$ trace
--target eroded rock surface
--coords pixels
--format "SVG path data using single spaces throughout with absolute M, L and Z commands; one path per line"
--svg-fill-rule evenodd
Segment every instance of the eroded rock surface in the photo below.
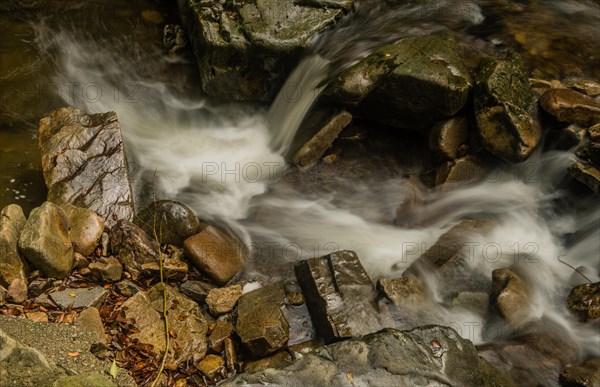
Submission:
M 12 204 L 2 209 L 0 213 L 0 285 L 8 288 L 14 280 L 19 280 L 26 284 L 27 280 L 25 272 L 25 266 L 18 250 L 18 241 L 26 221 L 23 211 L 20 206 Z

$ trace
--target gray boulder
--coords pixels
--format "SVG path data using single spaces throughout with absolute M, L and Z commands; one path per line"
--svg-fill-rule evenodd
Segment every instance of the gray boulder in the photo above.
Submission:
M 267 101 L 273 99 L 289 73 L 295 66 L 303 51 L 308 45 L 309 40 L 319 32 L 330 26 L 345 13 L 345 9 L 329 4 L 320 4 L 316 2 L 308 4 L 292 0 L 241 2 L 215 2 L 188 0 L 178 0 L 183 24 L 188 33 L 192 48 L 198 60 L 202 87 L 203 91 L 209 95 L 231 100 L 254 100 Z M 345 1 L 344 8 L 348 9 L 351 2 Z
M 459 336 L 452 328 L 437 326 L 427 326 L 407 331 L 387 330 L 359 339 L 353 339 L 327 345 L 307 354 L 288 365 L 278 369 L 268 369 L 254 373 L 242 374 L 222 385 L 227 386 L 251 384 L 273 384 L 283 386 L 351 386 L 355 385 L 394 386 L 510 386 L 511 382 L 502 374 L 479 358 L 473 343 Z
M 539 143 L 541 136 L 541 130 L 536 121 L 536 107 L 535 98 L 528 81 L 526 74 L 517 58 L 510 60 L 503 60 L 487 59 L 483 60 L 478 73 L 474 90 L 474 105 L 477 127 L 483 144 L 489 152 L 510 162 L 519 162 L 525 160 L 533 151 Z
M 18 249 L 18 241 L 21 233 L 26 222 L 26 219 L 20 206 L 12 204 L 2 209 L 0 213 L 0 286 L 9 287 L 13 281 L 18 279 L 24 283 L 27 283 L 24 263 L 19 254 Z
M 50 202 L 45 202 L 39 207 L 32 210 L 28 219 L 25 224 L 19 239 L 19 249 L 21 253 L 30 264 L 34 267 L 40 269 L 49 277 L 61 279 L 67 276 L 73 266 L 74 261 L 72 244 L 69 235 L 69 228 L 68 219 L 64 212 L 56 205 Z
M 130 184 L 126 157 L 119 123 L 115 112 L 89 115 L 75 108 L 66 107 L 57 110 L 40 120 L 39 133 L 39 142 L 42 158 L 42 167 L 45 181 L 48 188 L 48 200 L 60 204 L 68 203 L 94 211 L 105 219 L 107 225 L 112 226 L 118 219 L 131 219 L 133 215 L 133 196 Z

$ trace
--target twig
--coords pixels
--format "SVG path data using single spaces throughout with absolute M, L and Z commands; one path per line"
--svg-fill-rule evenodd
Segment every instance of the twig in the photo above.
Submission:
M 162 252 L 160 246 L 160 242 L 161 238 L 157 235 L 156 212 L 156 171 L 155 169 L 153 180 L 153 201 L 154 205 L 153 224 L 153 232 L 155 241 L 157 245 L 157 249 L 159 258 L 159 268 L 161 289 L 163 294 L 163 308 L 162 315 L 164 320 L 165 330 L 165 345 L 164 352 L 161 363 L 151 387 L 155 387 L 159 380 L 165 366 L 170 344 L 169 327 L 167 305 L 167 294 L 163 276 L 163 263 Z M 162 228 L 160 233 L 162 238 Z
M 579 274 L 584 278 L 590 283 L 594 283 L 590 279 L 581 272 L 579 270 L 568 263 L 562 260 L 561 259 L 559 255 L 557 258 L 559 262 L 560 262 L 566 265 Z

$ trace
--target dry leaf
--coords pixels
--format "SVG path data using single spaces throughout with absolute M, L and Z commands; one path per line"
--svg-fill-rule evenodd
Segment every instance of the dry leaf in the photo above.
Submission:
M 80 352 L 74 351 L 72 352 L 68 352 L 68 356 L 72 357 L 76 357 L 80 355 Z

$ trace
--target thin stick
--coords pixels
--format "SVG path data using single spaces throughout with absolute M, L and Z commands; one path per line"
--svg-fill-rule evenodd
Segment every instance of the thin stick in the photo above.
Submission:
M 593 283 L 589 278 L 579 271 L 579 270 L 568 263 L 562 260 L 561 259 L 559 255 L 557 258 L 559 262 L 560 262 L 566 265 L 579 274 L 584 278 L 590 283 Z

